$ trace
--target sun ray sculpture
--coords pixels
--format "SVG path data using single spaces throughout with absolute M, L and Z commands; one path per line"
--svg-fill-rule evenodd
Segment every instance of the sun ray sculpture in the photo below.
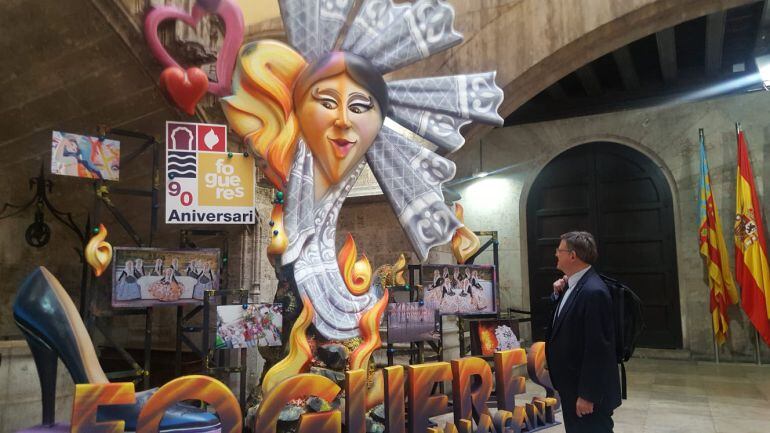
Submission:
M 257 157 L 263 172 L 279 191 L 272 216 L 273 241 L 267 249 L 280 280 L 276 301 L 284 302 L 287 312 L 284 326 L 291 348 L 286 346 L 262 379 L 263 393 L 288 376 L 322 367 L 338 371 L 369 366 L 371 353 L 380 345 L 377 329 L 388 298 L 365 257 L 357 261 L 355 243 L 350 237 L 339 258 L 335 246 L 337 217 L 344 201 L 367 161 L 420 260 L 424 261 L 432 247 L 449 242 L 462 224 L 444 202 L 441 185 L 455 177 L 455 164 L 439 154 L 453 153 L 465 143 L 459 128 L 472 121 L 500 125 L 503 121 L 497 112 L 504 94 L 494 81 L 494 72 L 384 82 L 383 75 L 460 44 L 463 37 L 453 29 L 454 9 L 443 0 L 424 0 L 396 4 L 391 0 L 363 0 L 344 35 L 340 34 L 354 9 L 354 0 L 278 0 L 290 47 L 278 41 L 257 41 L 241 47 L 232 84 L 234 94 L 221 100 L 230 125 Z M 381 389 L 381 375 L 370 374 L 370 389 Z M 436 145 L 436 151 L 427 149 L 414 139 L 415 134 Z M 382 400 L 369 396 L 367 406 Z

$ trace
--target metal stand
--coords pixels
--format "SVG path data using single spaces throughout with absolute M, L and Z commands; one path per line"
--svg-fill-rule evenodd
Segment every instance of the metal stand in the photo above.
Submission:
M 210 312 L 211 306 L 222 305 L 229 305 L 226 300 L 229 296 L 233 296 L 240 300 L 240 305 L 247 305 L 249 296 L 248 290 L 244 289 L 237 290 L 207 290 L 204 294 L 203 316 L 204 326 L 202 349 L 199 354 L 203 355 L 204 363 L 204 373 L 209 375 L 218 374 L 239 374 L 239 401 L 241 408 L 243 414 L 246 410 L 246 387 L 248 367 L 247 364 L 247 348 L 235 349 L 223 349 L 218 351 L 223 355 L 230 350 L 239 350 L 239 365 L 235 366 L 229 366 L 229 357 L 222 357 L 217 361 L 214 356 L 216 349 L 210 344 Z M 222 301 L 212 303 L 210 299 L 220 297 Z
M 473 231 L 478 236 L 489 236 L 489 239 L 482 245 L 476 253 L 466 260 L 466 264 L 474 264 L 476 259 L 491 246 L 493 255 L 494 273 L 495 282 L 499 285 L 499 243 L 497 231 Z M 466 329 L 465 325 L 469 319 L 462 316 L 457 316 L 458 326 L 458 335 L 460 355 L 462 358 L 468 353 L 467 349 L 465 333 L 471 329 Z M 485 317 L 479 320 L 497 320 L 503 318 L 500 312 L 499 299 L 499 292 L 496 301 L 498 305 L 498 311 L 497 315 L 491 318 Z
M 182 306 L 177 307 L 177 319 L 175 371 L 177 376 L 181 376 L 182 350 L 182 343 L 203 359 L 203 373 L 211 375 L 240 373 L 240 392 L 239 401 L 244 414 L 246 409 L 247 349 L 240 349 L 239 365 L 234 367 L 230 366 L 230 358 L 227 350 L 215 351 L 211 342 L 211 332 L 215 330 L 215 325 L 212 329 L 211 310 L 218 305 L 228 305 L 230 296 L 236 297 L 241 305 L 248 304 L 250 292 L 246 289 L 231 290 L 225 289 L 228 278 L 229 249 L 228 232 L 221 230 L 194 229 L 180 231 L 180 248 L 199 248 L 193 238 L 217 239 L 221 253 L 220 274 L 220 290 L 208 290 L 204 292 L 203 305 L 196 306 L 185 315 Z M 199 348 L 186 334 L 201 334 L 201 347 Z M 198 326 L 188 323 L 200 313 L 202 313 L 202 324 Z M 212 303 L 212 298 L 220 299 Z
M 175 372 L 181 376 L 181 355 L 182 343 L 199 355 L 204 361 L 204 370 L 208 354 L 208 341 L 211 330 L 210 315 L 210 307 L 205 304 L 195 307 L 184 316 L 182 306 L 177 306 L 177 331 Z M 180 248 L 199 248 L 192 238 L 201 237 L 208 239 L 217 239 L 220 243 L 219 247 L 221 252 L 219 277 L 220 281 L 220 291 L 211 291 L 215 297 L 218 292 L 227 292 L 226 285 L 228 279 L 229 245 L 227 231 L 203 229 L 180 230 Z M 203 348 L 198 348 L 192 340 L 185 334 L 200 333 Z M 197 316 L 202 311 L 203 326 L 196 326 L 188 323 Z M 222 303 L 227 303 L 226 293 L 222 299 Z M 220 362 L 225 362 L 222 356 Z
M 160 145 L 154 137 L 142 133 L 117 129 L 103 130 L 99 132 L 102 136 L 107 134 L 143 140 L 141 146 L 120 160 L 123 168 L 147 151 L 152 151 L 152 176 L 148 190 L 117 188 L 111 188 L 104 181 L 98 180 L 94 182 L 95 201 L 94 208 L 94 222 L 99 220 L 102 205 L 106 208 L 139 248 L 152 246 L 154 235 L 157 230 L 157 213 L 159 206 L 158 198 L 160 186 L 159 159 Z M 136 382 L 141 379 L 143 389 L 149 389 L 152 345 L 152 308 L 114 310 L 107 313 L 101 312 L 97 313 L 92 310 L 92 291 L 94 280 L 91 272 L 86 268 L 82 287 L 81 304 L 81 312 L 90 334 L 96 328 L 130 366 L 132 370 L 106 373 L 109 379 L 119 379 L 132 378 Z M 103 319 L 108 317 L 145 314 L 144 353 L 144 364 L 140 367 L 136 360 L 114 339 L 108 325 Z M 146 243 L 111 199 L 112 194 L 150 198 L 150 228 Z

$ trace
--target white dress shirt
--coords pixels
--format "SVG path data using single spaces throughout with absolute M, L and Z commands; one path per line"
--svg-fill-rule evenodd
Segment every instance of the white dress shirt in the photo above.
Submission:
M 558 318 L 563 308 L 578 282 L 583 276 L 591 267 L 590 265 L 585 268 L 577 272 L 568 278 L 568 287 L 563 296 L 558 308 L 557 313 L 555 317 Z

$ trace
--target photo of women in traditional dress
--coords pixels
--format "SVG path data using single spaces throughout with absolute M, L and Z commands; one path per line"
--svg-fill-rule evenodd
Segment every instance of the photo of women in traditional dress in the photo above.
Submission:
M 113 252 L 113 287 L 112 306 L 118 308 L 132 308 L 147 307 L 159 304 L 201 304 L 205 290 L 219 290 L 219 249 L 175 250 L 152 248 L 136 248 L 114 247 Z M 153 263 L 152 269 L 144 270 L 144 263 Z M 179 272 L 179 268 L 189 270 L 184 273 Z
M 422 265 L 422 285 L 426 288 L 423 299 L 427 305 L 436 306 L 442 315 L 450 314 L 463 315 L 483 315 L 496 313 L 496 305 L 497 289 L 494 276 L 494 267 L 490 266 L 462 265 Z M 440 299 L 436 294 L 437 285 L 441 286 Z
M 217 331 L 215 349 L 232 349 L 256 347 L 281 346 L 282 316 L 281 304 L 248 304 L 245 309 L 243 305 L 227 305 L 217 306 Z

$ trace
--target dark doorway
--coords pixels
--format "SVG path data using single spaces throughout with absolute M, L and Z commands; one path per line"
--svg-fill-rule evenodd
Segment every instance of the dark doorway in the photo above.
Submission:
M 548 164 L 537 177 L 528 196 L 527 213 L 530 294 L 533 339 L 543 340 L 552 307 L 549 300 L 553 281 L 561 275 L 555 268 L 554 252 L 562 233 L 572 230 L 587 230 L 596 236 L 599 252 L 598 270 L 627 284 L 642 298 L 646 329 L 640 340 L 640 346 L 658 348 L 681 348 L 682 344 L 673 211 L 671 192 L 662 172 L 648 157 L 629 147 L 614 143 L 596 142 L 579 146 L 564 152 Z

